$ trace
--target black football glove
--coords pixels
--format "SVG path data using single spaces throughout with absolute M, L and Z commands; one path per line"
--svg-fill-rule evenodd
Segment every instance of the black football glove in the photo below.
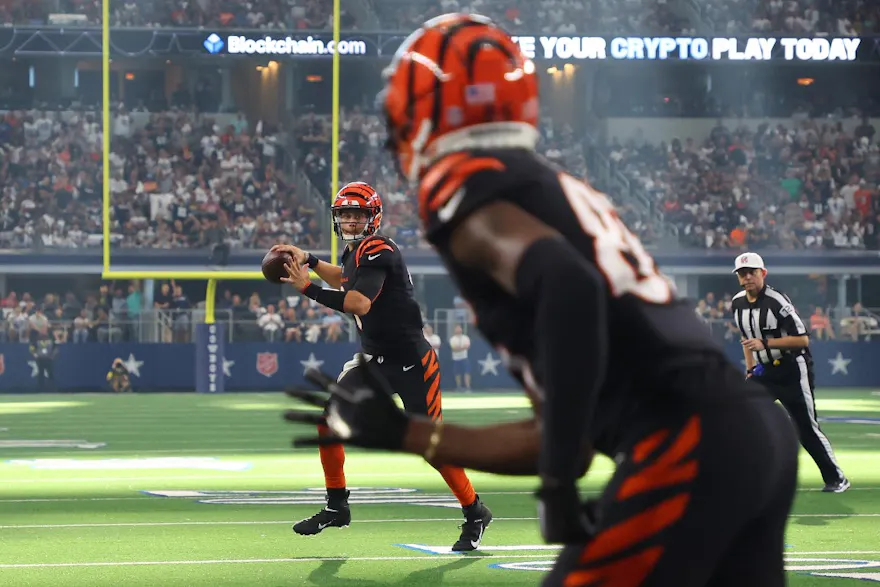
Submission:
M 331 430 L 329 435 L 295 438 L 293 443 L 296 447 L 341 443 L 367 448 L 399 451 L 402 447 L 409 420 L 408 415 L 398 408 L 393 399 L 394 391 L 376 367 L 360 357 L 359 367 L 364 370 L 364 385 L 354 388 L 337 383 L 334 378 L 315 369 L 306 370 L 305 377 L 325 391 L 321 392 L 304 389 L 296 389 L 286 392 L 289 396 L 324 409 L 323 415 L 313 411 L 291 410 L 284 414 L 285 419 L 294 422 L 325 425 Z
M 590 520 L 589 511 L 595 518 L 595 507 L 585 507 L 581 502 L 579 493 L 574 482 L 568 483 L 560 483 L 545 481 L 536 493 L 538 501 L 538 514 L 541 532 L 545 542 L 552 544 L 576 544 L 586 542 L 593 534 L 595 520 Z

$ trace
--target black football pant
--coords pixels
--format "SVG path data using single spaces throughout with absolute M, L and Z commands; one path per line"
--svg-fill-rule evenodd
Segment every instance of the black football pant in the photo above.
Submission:
M 752 380 L 761 384 L 786 408 L 799 433 L 800 442 L 816 463 L 826 484 L 840 482 L 844 475 L 835 458 L 831 444 L 820 428 L 815 408 L 813 364 L 804 357 L 797 357 L 793 359 L 786 359 L 778 366 L 766 368 L 763 376 L 753 376 Z
M 786 522 L 796 490 L 798 447 L 795 430 L 781 407 L 752 390 L 753 398 L 688 411 L 658 404 L 631 424 L 632 432 L 619 448 L 617 469 L 594 508 L 597 528 L 588 543 L 565 545 L 552 571 L 544 578 L 543 587 L 781 587 L 785 585 L 783 553 Z
M 412 355 L 389 357 L 378 355 L 364 355 L 372 365 L 376 366 L 399 396 L 407 413 L 428 416 L 432 419 L 438 419 L 442 413 L 442 400 L 440 386 L 440 368 L 437 354 L 427 342 L 423 345 L 414 345 Z M 355 387 L 363 383 L 363 374 L 358 367 L 358 354 L 353 359 L 345 364 L 337 381 Z

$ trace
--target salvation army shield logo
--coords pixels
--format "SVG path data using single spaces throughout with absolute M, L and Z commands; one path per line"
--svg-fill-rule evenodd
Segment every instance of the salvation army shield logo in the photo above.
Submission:
M 262 375 L 266 377 L 272 377 L 278 370 L 278 357 L 277 353 L 267 353 L 258 353 L 256 361 L 256 370 Z

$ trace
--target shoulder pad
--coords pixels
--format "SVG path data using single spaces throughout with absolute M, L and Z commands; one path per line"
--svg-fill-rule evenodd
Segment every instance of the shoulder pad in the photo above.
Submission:
M 487 155 L 478 155 L 462 152 L 448 155 L 432 165 L 420 182 L 418 195 L 419 209 L 423 222 L 428 223 L 428 219 L 435 215 L 440 222 L 444 223 L 451 219 L 465 195 L 465 185 L 472 177 L 487 171 L 499 172 L 506 169 L 505 164 L 497 158 Z
M 376 235 L 363 240 L 357 248 L 355 254 L 356 267 L 365 266 L 386 266 L 394 259 L 397 253 L 397 248 L 391 240 L 383 236 Z

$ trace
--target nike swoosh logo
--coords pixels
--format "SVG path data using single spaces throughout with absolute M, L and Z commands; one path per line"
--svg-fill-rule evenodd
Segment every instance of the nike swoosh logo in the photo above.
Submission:
M 478 539 L 475 541 L 470 541 L 473 548 L 476 549 L 478 548 L 481 542 L 482 535 L 484 531 L 485 527 L 481 527 L 480 529 L 480 533 Z
M 416 365 L 411 365 L 407 367 L 403 367 L 403 371 L 406 372 L 412 369 Z
M 368 260 L 373 260 L 379 256 L 380 256 L 381 253 L 377 254 L 368 256 Z
M 331 523 L 321 524 L 319 522 L 318 527 L 318 529 L 321 530 L 325 529 L 326 527 L 330 526 Z
M 438 219 L 442 222 L 448 222 L 453 217 L 463 198 L 466 192 L 464 188 L 461 188 L 438 210 L 437 215 Z

